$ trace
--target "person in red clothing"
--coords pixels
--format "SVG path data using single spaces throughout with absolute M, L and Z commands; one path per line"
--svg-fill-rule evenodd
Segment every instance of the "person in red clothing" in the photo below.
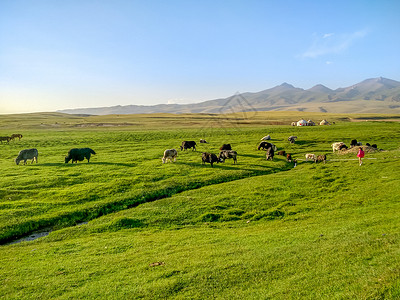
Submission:
M 363 151 L 362 147 L 359 147 L 358 154 L 357 152 L 357 156 L 359 159 L 359 164 L 361 167 L 362 163 L 362 159 L 365 155 L 364 151 Z

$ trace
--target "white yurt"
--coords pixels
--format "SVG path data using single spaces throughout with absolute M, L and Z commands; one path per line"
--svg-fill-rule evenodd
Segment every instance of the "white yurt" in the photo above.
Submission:
M 297 126 L 308 126 L 308 124 L 306 120 L 302 119 L 297 122 Z
M 330 125 L 328 121 L 324 119 L 324 121 L 323 119 L 320 123 L 320 125 Z

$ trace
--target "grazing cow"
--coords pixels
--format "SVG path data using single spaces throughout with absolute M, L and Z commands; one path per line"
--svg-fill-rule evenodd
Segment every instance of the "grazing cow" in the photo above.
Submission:
M 23 137 L 22 134 L 12 134 L 10 138 L 12 139 L 10 140 L 16 139 L 14 138 L 19 138 L 19 140 Z
M 200 143 L 206 143 L 208 142 L 204 139 L 200 139 Z
M 290 136 L 288 139 L 288 141 L 293 144 L 294 144 L 296 139 L 297 139 L 297 136 Z
M 366 143 L 366 146 L 371 146 L 370 143 Z
M 331 146 L 333 150 L 333 152 L 338 151 L 340 146 L 342 145 L 346 145 L 342 142 L 336 142 L 331 145 Z
M 90 148 L 72 148 L 74 149 L 70 149 L 66 157 L 65 158 L 65 163 L 68 163 L 71 159 L 72 161 L 72 163 L 79 161 L 83 161 L 85 157 L 86 158 L 88 162 L 88 164 L 91 156 L 91 154 L 96 154 L 95 151 Z
M 282 150 L 276 153 L 279 155 L 286 156 L 286 154 L 285 150 Z
M 311 154 L 309 153 L 305 155 L 306 161 L 310 160 L 309 159 L 314 161 L 315 163 L 316 161 L 316 155 L 315 154 Z
M 231 144 L 224 144 L 218 149 L 221 151 L 228 150 L 232 150 Z
M 276 150 L 277 152 L 277 147 L 273 144 L 265 141 L 261 141 L 263 142 L 259 142 L 261 143 L 259 144 L 257 149 L 260 150 L 260 149 L 267 150 L 269 148 L 273 148 L 275 152 Z
M 357 146 L 358 143 L 356 139 L 352 139 L 354 140 L 351 140 L 350 144 L 350 148 L 355 147 L 353 146 Z
M 0 137 L 0 142 L 3 143 L 3 141 L 6 141 L 8 144 L 11 139 L 11 137 L 5 136 L 4 137 Z
M 164 163 L 168 160 L 172 161 L 172 159 L 173 159 L 175 163 L 176 159 L 178 153 L 176 149 L 166 149 L 164 152 L 163 158 L 162 159 L 162 163 Z
M 221 162 L 225 162 L 225 159 L 233 158 L 233 161 L 235 165 L 237 162 L 237 152 L 233 150 L 225 150 L 220 152 L 218 158 L 220 163 Z
M 375 148 L 376 150 L 377 148 L 377 144 L 372 144 L 371 147 Z
M 272 162 L 274 155 L 274 151 L 273 147 L 271 147 L 267 149 L 266 154 L 266 160 L 271 160 Z
M 181 147 L 180 145 L 181 152 L 182 150 L 186 150 L 192 148 L 193 148 L 192 151 L 196 151 L 196 145 L 197 145 L 195 141 L 183 141 Z
M 315 162 L 322 162 L 323 161 L 325 165 L 326 161 L 326 155 L 325 154 L 323 155 L 318 155 Z
M 287 163 L 288 162 L 292 162 L 292 158 L 291 154 L 288 153 L 286 156 Z
M 218 157 L 215 154 L 204 152 L 202 154 L 202 164 L 204 165 L 206 162 L 211 164 L 211 167 L 213 167 L 213 163 L 216 162 L 218 163 L 219 161 Z
M 348 149 L 348 147 L 347 146 L 343 144 L 344 145 L 341 145 L 337 148 L 340 148 L 337 150 L 341 150 Z
M 266 135 L 268 136 L 264 136 L 261 140 L 271 140 L 271 139 L 270 135 Z
M 16 159 L 15 160 L 16 164 L 19 165 L 19 162 L 23 160 L 25 165 L 27 160 L 30 159 L 32 160 L 31 163 L 34 161 L 38 162 L 38 150 L 34 148 L 30 149 L 25 149 L 20 151 Z

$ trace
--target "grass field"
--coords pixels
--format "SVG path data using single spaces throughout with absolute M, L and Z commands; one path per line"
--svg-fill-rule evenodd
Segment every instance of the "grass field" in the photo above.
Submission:
M 336 125 L 299 128 L 285 125 L 302 117 L 299 113 L 259 113 L 252 115 L 188 115 L 74 116 L 55 114 L 0 115 L 0 136 L 22 133 L 23 139 L 0 144 L 0 241 L 4 243 L 43 228 L 53 229 L 49 236 L 32 241 L 0 246 L 0 297 L 7 299 L 76 299 L 99 298 L 114 299 L 165 298 L 188 299 L 400 299 L 400 200 L 400 123 L 386 121 L 400 119 L 397 115 L 344 115 L 312 114 L 309 118 L 317 120 L 325 118 Z M 338 140 L 349 144 L 353 137 L 364 143 L 376 143 L 383 151 L 368 153 L 361 168 L 354 154 L 343 155 L 333 154 L 330 145 Z M 238 153 L 238 164 L 234 165 L 231 159 L 213 167 L 201 164 L 201 151 L 217 153 L 222 143 L 230 143 Z M 274 161 L 265 161 L 265 152 L 256 150 L 260 137 L 271 134 L 273 143 L 299 160 L 296 169 L 281 156 L 275 156 Z M 64 155 L 73 147 L 92 147 L 96 152 L 89 163 L 64 164 Z M 20 150 L 33 147 L 39 150 L 38 164 L 16 165 L 13 160 Z M 183 140 L 198 140 L 205 137 L 209 144 L 198 144 L 198 151 L 180 151 L 178 147 Z M 302 161 L 305 153 L 328 154 L 328 161 L 325 165 Z M 178 148 L 177 163 L 161 164 L 162 152 L 168 148 Z M 298 135 L 298 142 L 293 145 L 286 142 L 289 135 Z

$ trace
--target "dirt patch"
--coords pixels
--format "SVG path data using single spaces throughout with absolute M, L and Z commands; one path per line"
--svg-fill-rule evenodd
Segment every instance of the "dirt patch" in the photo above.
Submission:
M 136 126 L 140 124 L 132 123 L 84 123 L 82 124 L 77 124 L 73 126 L 76 127 L 110 127 L 127 126 Z

